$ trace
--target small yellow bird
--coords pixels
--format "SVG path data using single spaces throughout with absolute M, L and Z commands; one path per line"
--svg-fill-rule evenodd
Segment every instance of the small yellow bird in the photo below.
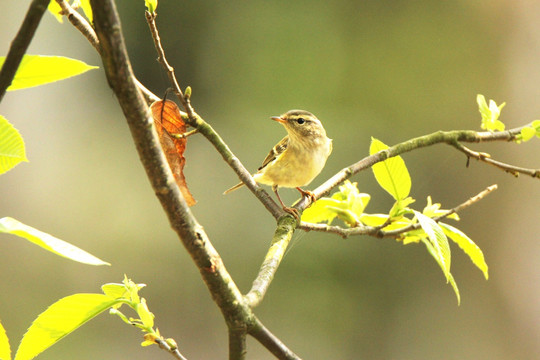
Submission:
M 327 137 L 326 132 L 319 119 L 310 112 L 302 110 L 290 110 L 283 115 L 270 117 L 284 126 L 288 134 L 272 149 L 264 160 L 262 165 L 253 176 L 254 180 L 259 183 L 271 186 L 284 210 L 298 217 L 296 209 L 285 206 L 278 193 L 278 187 L 296 188 L 304 196 L 308 196 L 314 201 L 313 193 L 304 190 L 299 187 L 307 185 L 321 172 L 332 149 L 332 140 Z M 245 185 L 242 182 L 223 192 L 227 194 Z

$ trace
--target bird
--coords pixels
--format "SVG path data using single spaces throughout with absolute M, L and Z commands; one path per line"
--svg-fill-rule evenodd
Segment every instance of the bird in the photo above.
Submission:
M 272 116 L 271 118 L 284 126 L 288 134 L 282 140 L 273 147 L 253 177 L 256 182 L 261 184 L 270 185 L 281 205 L 284 210 L 299 219 L 298 212 L 295 208 L 286 206 L 281 199 L 278 192 L 278 187 L 295 188 L 303 195 L 311 198 L 311 203 L 315 201 L 313 193 L 300 188 L 309 184 L 322 171 L 332 150 L 332 139 L 328 138 L 321 122 L 314 114 L 304 110 L 291 110 L 279 116 Z M 240 183 L 223 192 L 227 194 L 243 186 L 245 183 Z

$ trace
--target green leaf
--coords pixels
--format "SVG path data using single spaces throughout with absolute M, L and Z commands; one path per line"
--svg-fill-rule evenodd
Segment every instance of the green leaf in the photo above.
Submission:
M 24 224 L 10 217 L 5 217 L 0 219 L 0 233 L 7 233 L 24 238 L 37 245 L 49 251 L 66 258 L 83 263 L 91 265 L 111 265 L 108 263 L 103 261 L 81 249 L 64 241 L 54 237 L 51 235 L 40 231 L 34 228 Z
M 59 23 L 63 23 L 63 15 L 61 15 L 62 8 L 60 6 L 55 0 L 51 0 L 49 3 L 48 7 L 48 11 L 54 16 Z
M 424 237 L 423 236 L 420 240 L 425 244 L 428 251 L 434 258 L 441 267 L 441 269 L 443 265 L 439 262 L 439 257 L 437 253 L 437 251 L 433 246 L 432 242 Z M 452 274 L 449 272 L 447 277 L 447 282 L 450 283 L 456 295 L 457 299 L 458 305 L 460 304 L 460 295 L 459 290 L 455 281 Z M 444 273 L 444 268 L 443 271 Z
M 24 141 L 19 133 L 4 117 L 0 115 L 0 174 L 7 172 L 18 164 L 23 161 L 28 161 L 26 157 Z
M 536 129 L 535 129 L 531 127 L 525 127 L 523 128 L 522 128 L 520 133 L 521 137 L 520 141 L 521 140 L 525 142 L 533 138 L 536 134 Z
M 24 336 L 17 351 L 15 360 L 30 360 L 72 332 L 85 323 L 109 308 L 121 301 L 112 298 L 106 295 L 98 294 L 76 294 L 61 299 L 52 305 L 37 317 Z
M 137 312 L 141 321 L 142 321 L 143 325 L 147 327 L 148 328 L 152 328 L 154 325 L 154 314 L 150 312 L 147 306 L 146 299 L 142 298 L 140 303 L 136 305 L 135 309 Z
M 145 0 L 145 5 L 146 7 L 150 13 L 154 13 L 156 9 L 158 4 L 158 0 Z
M 504 131 L 505 127 L 504 123 L 499 120 L 500 114 L 502 109 L 506 104 L 505 102 L 498 106 L 493 100 L 489 100 L 489 107 L 487 103 L 484 96 L 478 93 L 477 97 L 477 101 L 482 118 L 481 128 L 485 130 L 492 131 Z
M 4 328 L 0 321 L 0 360 L 10 360 L 11 358 L 11 351 L 8 337 Z
M 116 299 L 124 298 L 125 299 L 129 299 L 129 292 L 126 288 L 124 284 L 114 283 L 106 283 L 108 284 L 104 284 L 101 288 L 104 294 Z
M 33 87 L 61 80 L 81 74 L 89 70 L 98 68 L 98 67 L 88 65 L 81 61 L 65 57 L 57 56 L 25 55 L 17 71 L 12 83 L 8 89 L 10 91 Z M 0 59 L 0 69 L 5 60 L 4 55 Z
M 93 13 L 92 9 L 90 5 L 90 0 L 80 0 L 80 7 L 83 9 L 84 13 L 89 21 L 92 23 L 93 23 Z
M 433 255 L 443 271 L 443 272 L 448 282 L 450 278 L 451 253 L 448 240 L 442 228 L 433 220 L 417 211 L 414 212 L 422 228 L 428 237 L 434 251 Z
M 481 250 L 468 236 L 458 229 L 454 227 L 444 223 L 439 223 L 445 234 L 459 246 L 470 258 L 474 265 L 476 265 L 483 273 L 487 281 L 488 278 L 488 267 L 485 261 L 483 253 Z
M 370 194 L 360 193 L 357 187 L 357 183 L 352 183 L 347 180 L 339 188 L 339 192 L 334 193 L 331 198 L 325 197 L 318 200 L 309 208 L 304 211 L 302 215 L 302 221 L 311 223 L 326 222 L 330 224 L 336 216 L 345 222 L 348 226 L 354 226 L 358 225 L 360 216 L 369 202 L 370 198 Z
M 405 199 L 409 195 L 411 187 L 411 179 L 409 173 L 403 160 L 400 156 L 396 156 L 376 164 L 372 167 L 375 177 L 380 186 L 397 200 Z M 370 147 L 370 155 L 374 154 L 382 150 L 388 149 L 388 146 L 373 137 Z

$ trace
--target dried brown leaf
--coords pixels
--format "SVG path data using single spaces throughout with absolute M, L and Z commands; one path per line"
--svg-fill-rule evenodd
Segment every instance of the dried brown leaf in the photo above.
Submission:
M 187 139 L 186 137 L 179 138 L 175 136 L 185 133 L 187 127 L 181 116 L 178 106 L 171 100 L 160 101 L 153 102 L 151 108 L 157 132 L 159 136 L 162 148 L 165 154 L 171 170 L 188 206 L 194 205 L 196 201 L 188 189 L 183 171 L 185 164 L 185 159 L 183 155 L 186 147 Z

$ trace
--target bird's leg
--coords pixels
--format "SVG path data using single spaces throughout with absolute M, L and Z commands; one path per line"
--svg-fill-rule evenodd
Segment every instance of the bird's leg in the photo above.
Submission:
M 281 199 L 278 192 L 278 187 L 277 185 L 273 185 L 272 188 L 278 199 L 284 211 L 292 215 L 296 218 L 299 223 L 300 219 L 300 215 L 297 209 L 290 207 L 286 206 Z
M 311 201 L 308 207 L 310 206 L 316 201 L 315 196 L 313 193 L 313 192 L 301 189 L 300 187 L 296 187 L 297 190 L 304 196 L 308 197 Z

